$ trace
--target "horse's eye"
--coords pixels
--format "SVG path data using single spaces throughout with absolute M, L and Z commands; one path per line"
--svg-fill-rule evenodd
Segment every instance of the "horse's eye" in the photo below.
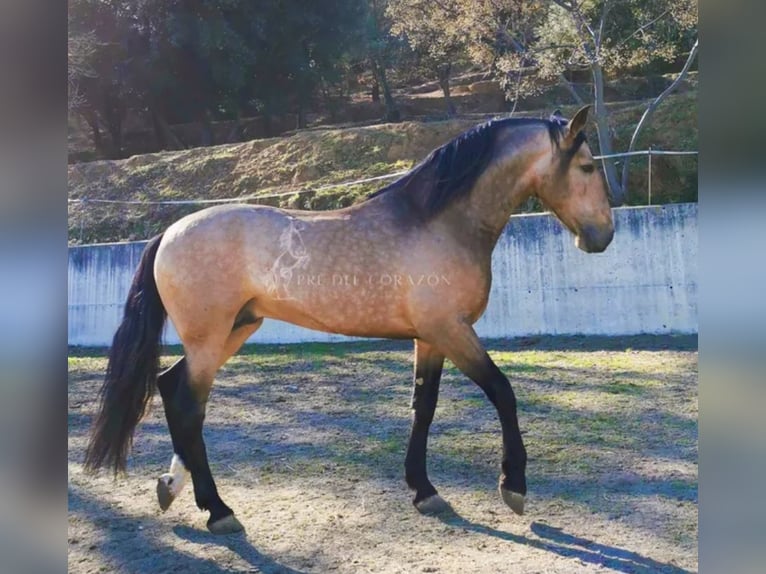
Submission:
M 584 165 L 581 165 L 581 169 L 584 173 L 589 174 L 594 172 L 595 166 L 592 164 L 588 164 Z

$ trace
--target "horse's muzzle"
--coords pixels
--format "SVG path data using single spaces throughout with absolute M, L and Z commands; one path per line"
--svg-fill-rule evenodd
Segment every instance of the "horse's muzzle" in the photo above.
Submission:
M 587 253 L 599 253 L 604 251 L 611 242 L 614 235 L 614 229 L 613 225 L 605 226 L 584 225 L 580 230 L 576 237 L 575 242 L 576 246 Z

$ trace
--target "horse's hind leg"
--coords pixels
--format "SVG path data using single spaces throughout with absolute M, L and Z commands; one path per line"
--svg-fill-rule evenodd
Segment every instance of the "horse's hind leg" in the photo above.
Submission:
M 413 421 L 405 462 L 405 475 L 408 486 L 415 491 L 414 504 L 419 511 L 425 513 L 436 513 L 447 509 L 448 505 L 439 495 L 427 477 L 426 462 L 427 438 L 437 403 L 440 380 L 445 357 L 424 341 L 415 339 L 415 361 L 412 403 Z
M 170 423 L 177 419 L 173 405 L 174 396 L 179 385 L 185 384 L 186 372 L 186 358 L 182 358 L 159 376 L 157 385 L 163 400 L 167 420 L 169 425 L 174 454 L 171 463 L 169 472 L 164 474 L 159 478 L 157 486 L 157 495 L 160 506 L 163 511 L 167 510 L 175 498 L 179 495 L 189 478 L 189 473 L 179 454 L 183 449 L 180 432 L 173 432 L 178 425 Z
M 158 499 L 161 507 L 165 510 L 182 489 L 187 470 L 191 474 L 197 507 L 211 512 L 207 524 L 211 532 L 222 534 L 236 532 L 243 529 L 233 512 L 222 500 L 218 493 L 209 465 L 202 432 L 207 401 L 216 371 L 260 325 L 261 321 L 257 321 L 237 326 L 218 350 L 208 345 L 186 345 L 187 356 L 161 375 L 158 384 L 163 401 L 174 450 L 171 472 L 160 477 L 157 488 Z
M 159 386 L 163 399 L 164 407 L 173 445 L 174 455 L 171 469 L 172 481 L 164 474 L 158 483 L 157 492 L 160 506 L 166 509 L 181 490 L 187 470 L 191 474 L 196 503 L 199 508 L 211 512 L 207 527 L 213 532 L 233 532 L 243 529 L 234 517 L 233 512 L 220 498 L 209 465 L 204 440 L 202 434 L 207 399 L 212 381 L 212 374 L 203 380 L 190 369 L 186 357 L 175 365 L 175 371 L 164 384 Z

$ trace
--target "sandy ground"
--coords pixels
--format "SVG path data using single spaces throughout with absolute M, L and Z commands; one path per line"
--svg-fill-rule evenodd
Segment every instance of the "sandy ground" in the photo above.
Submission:
M 102 353 L 72 349 L 69 364 L 69 572 L 190 572 L 195 573 L 250 572 L 276 573 L 439 572 L 577 573 L 581 572 L 682 573 L 697 570 L 697 339 L 687 337 L 583 338 L 489 341 L 490 353 L 513 382 L 520 406 L 520 421 L 529 453 L 527 514 L 520 518 L 505 507 L 496 491 L 501 439 L 495 412 L 478 388 L 451 367 L 446 371 L 429 446 L 430 479 L 455 511 L 439 517 L 423 517 L 414 510 L 403 477 L 403 461 L 410 420 L 411 345 L 399 342 L 340 345 L 254 346 L 230 361 L 216 380 L 205 429 L 209 455 L 220 493 L 246 527 L 246 534 L 217 538 L 205 529 L 207 514 L 197 510 L 189 486 L 166 513 L 159 511 L 154 492 L 156 478 L 167 470 L 172 451 L 158 396 L 149 417 L 139 426 L 127 478 L 84 475 L 80 463 L 105 363 Z

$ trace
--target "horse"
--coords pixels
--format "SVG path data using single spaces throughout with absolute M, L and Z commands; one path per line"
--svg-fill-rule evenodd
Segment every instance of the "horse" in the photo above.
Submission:
M 427 437 L 435 410 L 445 357 L 481 388 L 498 412 L 503 444 L 499 490 L 502 499 L 517 515 L 524 512 L 527 455 L 519 427 L 516 398 L 509 380 L 490 358 L 473 327 L 487 306 L 491 280 L 491 257 L 495 244 L 514 210 L 530 197 L 537 197 L 574 236 L 575 246 L 590 254 L 604 251 L 615 234 L 609 194 L 585 138 L 589 105 L 567 120 L 557 112 L 547 118 L 499 118 L 476 126 L 436 149 L 408 173 L 353 206 L 336 210 L 313 212 L 244 204 L 206 208 L 180 219 L 146 244 L 129 290 L 123 318 L 115 334 L 84 461 L 86 473 L 107 465 L 117 474 L 124 471 L 134 432 L 157 388 L 161 395 L 173 449 L 169 471 L 158 478 L 156 491 L 160 507 L 166 511 L 191 476 L 196 505 L 209 513 L 208 530 L 221 535 L 244 529 L 219 494 L 211 472 L 202 433 L 206 406 L 217 371 L 268 318 L 326 332 L 365 337 L 414 340 L 413 420 L 404 464 L 405 482 L 414 493 L 413 504 L 422 514 L 436 513 L 449 508 L 430 481 L 426 469 Z M 183 357 L 161 373 L 159 365 L 162 329 L 169 316 L 185 349 Z

